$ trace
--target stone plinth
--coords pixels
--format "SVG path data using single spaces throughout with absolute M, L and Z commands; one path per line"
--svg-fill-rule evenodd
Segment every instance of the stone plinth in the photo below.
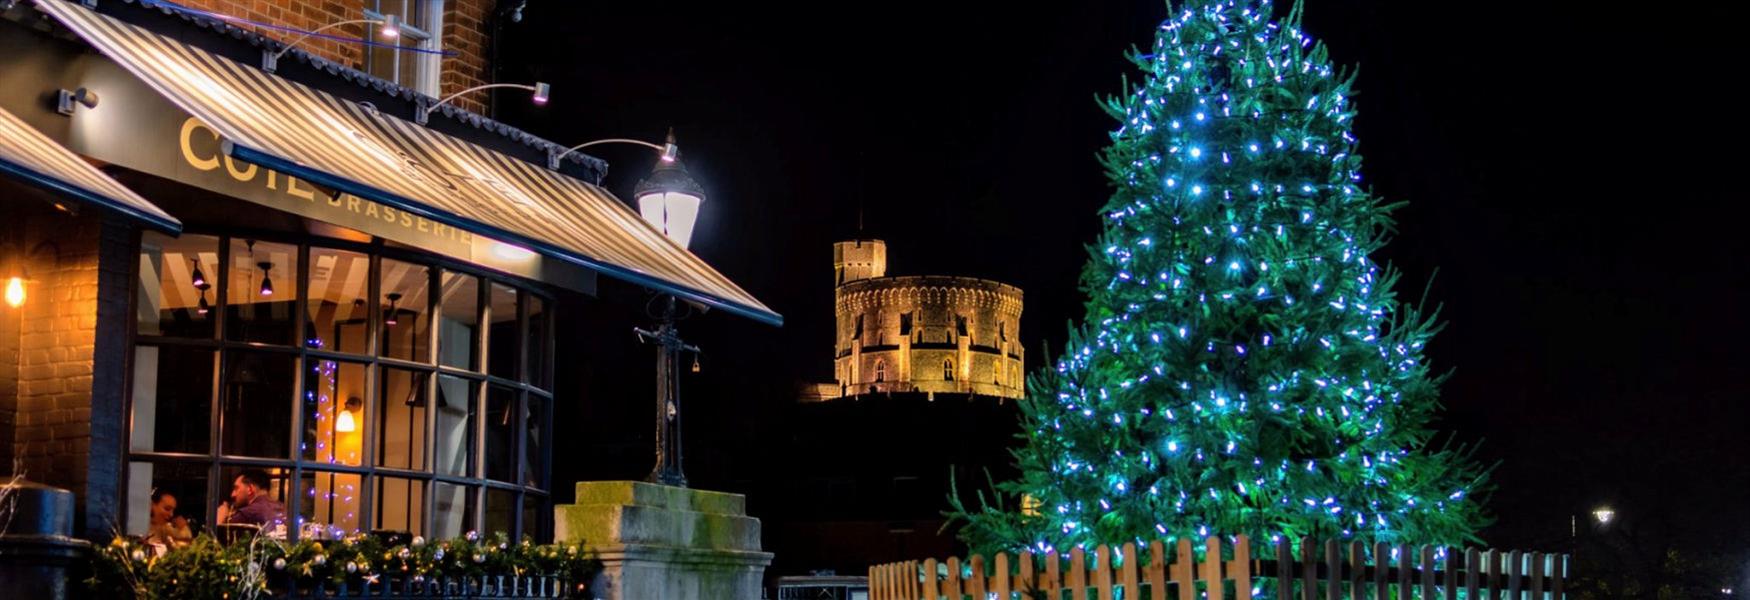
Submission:
M 604 572 L 592 586 L 595 595 L 605 600 L 671 599 L 675 600 L 760 599 L 764 572 L 773 555 L 760 549 L 760 521 L 745 514 L 745 496 L 629 481 L 577 483 L 575 504 L 555 506 L 555 537 L 558 541 L 579 543 L 603 562 Z

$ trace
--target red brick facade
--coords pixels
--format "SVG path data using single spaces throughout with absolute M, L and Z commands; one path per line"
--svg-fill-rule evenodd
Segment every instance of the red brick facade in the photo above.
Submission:
M 441 48 L 457 53 L 442 60 L 439 93 L 446 95 L 487 83 L 490 74 L 487 56 L 488 24 L 496 0 L 444 0 L 443 30 L 441 34 Z M 365 0 L 181 0 L 184 5 L 250 20 L 309 30 L 337 22 L 362 18 Z M 357 69 L 364 68 L 363 48 L 359 45 L 312 37 L 300 45 L 301 49 Z M 484 115 L 488 95 L 484 92 L 477 92 L 456 101 L 458 105 Z M 366 36 L 363 25 L 346 25 L 326 32 L 351 37 Z M 266 35 L 282 40 L 290 37 L 282 32 L 262 31 Z

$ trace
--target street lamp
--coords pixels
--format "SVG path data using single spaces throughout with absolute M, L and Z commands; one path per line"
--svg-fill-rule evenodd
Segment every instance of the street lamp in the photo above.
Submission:
M 680 412 L 678 392 L 678 356 L 681 351 L 698 353 L 699 349 L 682 341 L 676 330 L 676 297 L 665 294 L 660 300 L 661 306 L 656 331 L 634 328 L 641 339 L 657 345 L 657 376 L 655 448 L 655 464 L 647 480 L 653 483 L 682 487 L 687 485 L 682 466 Z M 633 193 L 642 217 L 684 249 L 688 246 L 701 205 L 705 197 L 703 188 L 689 176 L 680 162 L 671 130 L 663 156 L 651 174 L 637 185 Z
M 1608 525 L 1613 519 L 1615 515 L 1614 510 L 1607 506 L 1603 506 L 1591 512 L 1593 516 L 1599 525 Z

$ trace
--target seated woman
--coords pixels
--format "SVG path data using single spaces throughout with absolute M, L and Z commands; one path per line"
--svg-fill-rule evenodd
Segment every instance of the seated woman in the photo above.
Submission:
M 154 490 L 151 495 L 151 508 L 149 518 L 150 523 L 147 534 L 147 543 L 160 544 L 168 548 L 178 547 L 189 543 L 193 536 L 185 518 L 176 514 L 177 498 L 166 490 Z

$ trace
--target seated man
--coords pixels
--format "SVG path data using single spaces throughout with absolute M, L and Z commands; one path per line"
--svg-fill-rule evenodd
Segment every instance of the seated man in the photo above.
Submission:
M 265 526 L 284 521 L 285 513 L 283 505 L 269 496 L 268 488 L 269 482 L 267 474 L 263 470 L 251 468 L 243 470 L 234 481 L 229 502 L 220 506 L 217 515 L 218 522 L 228 524 L 243 524 Z

